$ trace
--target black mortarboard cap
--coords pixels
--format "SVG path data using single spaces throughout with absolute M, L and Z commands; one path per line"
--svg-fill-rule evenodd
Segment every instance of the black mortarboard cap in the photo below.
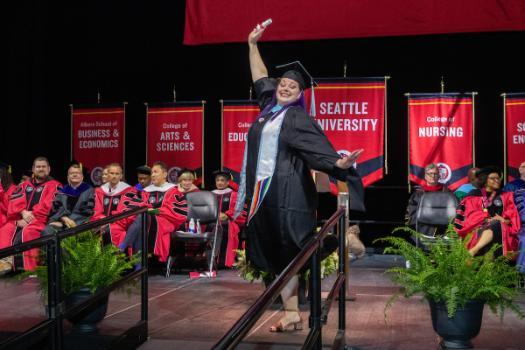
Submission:
M 291 79 L 298 82 L 300 86 L 301 90 L 303 90 L 312 86 L 317 86 L 317 84 L 313 78 L 303 65 L 302 65 L 300 61 L 295 61 L 290 63 L 277 66 L 276 65 L 276 69 L 284 73 L 282 74 L 281 78 L 286 78 Z
M 139 174 L 151 175 L 151 169 L 150 167 L 146 165 L 143 165 L 136 168 L 136 172 Z
M 217 170 L 213 172 L 213 176 L 215 177 L 219 176 L 223 176 L 231 180 L 233 178 L 231 173 L 227 171 L 223 170 Z

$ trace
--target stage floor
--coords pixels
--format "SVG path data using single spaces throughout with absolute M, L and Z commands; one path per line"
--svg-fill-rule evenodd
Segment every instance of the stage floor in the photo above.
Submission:
M 243 281 L 234 271 L 220 271 L 216 279 L 203 278 L 190 280 L 187 274 L 174 274 L 168 279 L 158 275 L 149 277 L 149 340 L 141 346 L 141 350 L 174 349 L 189 349 L 193 350 L 208 349 L 226 332 L 263 291 L 262 284 Z M 437 349 L 439 340 L 432 328 L 428 306 L 421 298 L 399 299 L 388 313 L 388 321 L 385 325 L 383 310 L 386 302 L 397 289 L 383 273 L 386 267 L 404 263 L 395 257 L 370 254 L 351 264 L 351 291 L 356 297 L 355 301 L 347 303 L 347 326 L 346 335 L 349 348 L 358 349 L 397 349 L 410 350 Z M 0 284 L 2 290 L 0 304 L 0 336 L 4 336 L 27 328 L 45 317 L 35 289 L 36 283 L 35 279 L 19 284 Z M 480 335 L 472 341 L 477 349 L 525 349 L 525 321 L 508 312 L 502 322 L 486 307 Z M 293 333 L 269 333 L 268 328 L 280 317 L 280 306 L 276 305 L 265 313 L 238 348 L 243 349 L 299 349 L 306 336 L 309 328 Z M 107 316 L 99 326 L 101 335 L 117 335 L 140 318 L 140 306 L 137 291 L 133 290 L 129 296 L 124 291 L 111 294 Z M 334 339 L 337 322 L 337 306 L 334 302 L 327 326 L 323 327 L 323 343 L 327 349 Z M 525 295 L 520 294 L 520 303 L 525 310 Z M 308 305 L 303 308 L 303 318 L 308 319 Z M 323 285 L 333 281 L 329 276 Z

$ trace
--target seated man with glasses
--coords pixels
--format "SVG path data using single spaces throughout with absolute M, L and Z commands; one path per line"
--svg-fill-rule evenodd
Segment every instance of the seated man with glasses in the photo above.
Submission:
M 466 237 L 469 233 L 474 234 L 468 245 L 470 255 L 484 254 L 495 242 L 503 246 L 495 251 L 496 256 L 505 255 L 514 255 L 518 246 L 518 233 L 521 226 L 518 212 L 513 200 L 513 192 L 501 192 L 501 171 L 495 167 L 486 167 L 479 170 L 477 174 L 481 184 L 480 189 L 473 190 L 465 197 L 458 207 L 455 223 L 456 230 L 461 237 Z
M 449 191 L 448 188 L 439 182 L 440 175 L 438 167 L 436 164 L 430 163 L 425 168 L 425 180 L 426 184 L 421 186 L 415 186 L 414 190 L 409 199 L 405 219 L 405 224 L 415 229 L 416 227 L 416 217 L 420 201 L 424 192 L 434 192 Z M 418 232 L 422 233 L 423 235 L 432 237 L 444 233 L 444 228 L 420 223 L 417 228 Z

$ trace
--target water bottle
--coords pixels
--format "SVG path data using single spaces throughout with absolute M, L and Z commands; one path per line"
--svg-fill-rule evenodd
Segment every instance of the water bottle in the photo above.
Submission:
M 193 233 L 195 233 L 196 232 L 195 227 L 195 222 L 193 218 L 192 217 L 189 223 L 188 232 Z
M 200 235 L 201 234 L 201 230 L 200 219 L 197 219 L 196 224 L 196 234 Z

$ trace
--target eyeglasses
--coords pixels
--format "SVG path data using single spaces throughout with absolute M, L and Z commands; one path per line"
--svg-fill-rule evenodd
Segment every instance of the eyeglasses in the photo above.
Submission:
M 438 177 L 439 175 L 439 173 L 426 172 L 426 176 L 427 175 L 431 177 Z
M 498 176 L 494 176 L 492 177 L 488 177 L 487 179 L 495 181 L 501 181 L 501 178 Z

